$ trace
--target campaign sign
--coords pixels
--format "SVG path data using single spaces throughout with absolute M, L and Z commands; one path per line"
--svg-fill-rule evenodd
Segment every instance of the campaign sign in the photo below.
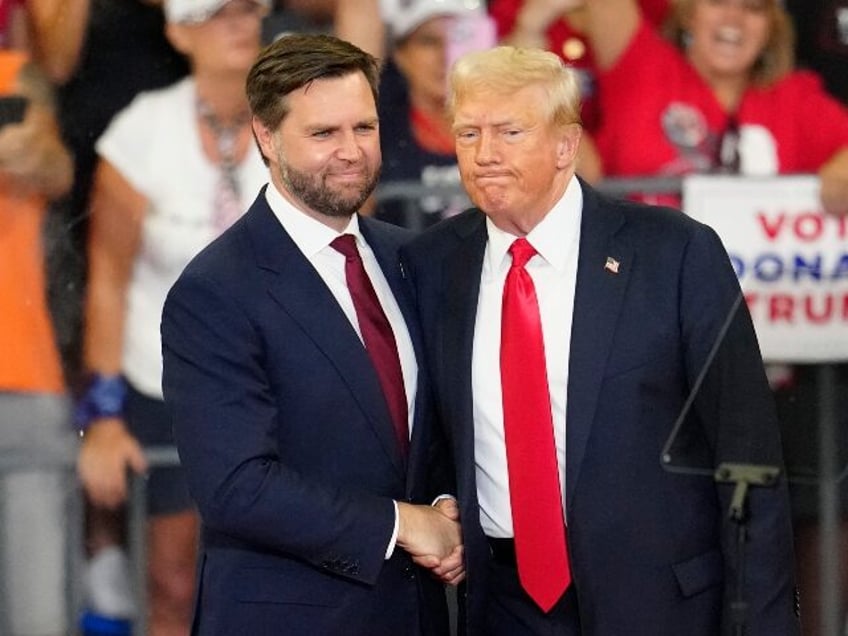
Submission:
M 803 363 L 848 361 L 848 217 L 827 216 L 820 208 L 818 178 L 811 176 L 755 178 L 750 177 L 692 176 L 683 181 L 683 207 L 687 214 L 715 229 L 723 241 L 738 277 L 754 322 L 764 360 Z

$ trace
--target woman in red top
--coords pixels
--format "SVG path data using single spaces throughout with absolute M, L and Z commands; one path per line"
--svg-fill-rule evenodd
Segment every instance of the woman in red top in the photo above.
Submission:
M 793 35 L 790 19 L 778 0 L 678 0 L 669 21 L 669 39 L 662 38 L 644 18 L 636 0 L 593 0 L 585 3 L 587 30 L 601 74 L 599 83 L 604 122 L 597 138 L 606 176 L 681 175 L 697 172 L 726 172 L 747 175 L 817 173 L 821 180 L 821 198 L 824 209 L 833 213 L 848 213 L 848 110 L 826 92 L 815 74 L 793 70 Z

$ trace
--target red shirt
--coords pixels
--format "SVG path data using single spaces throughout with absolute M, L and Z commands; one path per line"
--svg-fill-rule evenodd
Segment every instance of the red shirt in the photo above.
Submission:
M 577 71 L 580 78 L 583 103 L 582 111 L 583 123 L 590 132 L 596 130 L 600 123 L 600 111 L 597 99 L 597 71 L 591 50 L 583 34 L 577 31 L 563 18 L 552 23 L 547 30 L 548 50 L 555 52 Z M 513 29 L 523 0 L 492 0 L 489 4 L 489 12 L 496 23 L 498 38 L 505 38 Z M 670 0 L 640 0 L 639 4 L 644 15 L 651 24 L 660 25 L 667 15 Z
M 661 36 L 644 20 L 637 34 L 616 65 L 600 77 L 601 105 L 605 115 L 603 125 L 597 136 L 598 147 L 604 162 L 604 172 L 610 176 L 678 175 L 708 171 L 715 156 L 716 146 L 731 117 L 716 100 L 712 91 L 679 50 Z M 817 75 L 796 70 L 768 87 L 751 86 L 745 93 L 735 116 L 739 132 L 740 173 L 752 175 L 813 173 L 837 151 L 848 146 L 848 110 L 825 91 Z

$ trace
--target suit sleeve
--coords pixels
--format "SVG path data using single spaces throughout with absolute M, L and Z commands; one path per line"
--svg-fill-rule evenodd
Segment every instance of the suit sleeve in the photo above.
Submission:
M 186 272 L 169 293 L 162 319 L 163 363 L 163 389 L 182 463 L 205 526 L 254 548 L 281 552 L 300 558 L 326 571 L 368 583 L 376 582 L 393 529 L 395 513 L 392 500 L 307 478 L 281 462 L 275 446 L 281 417 L 263 363 L 263 338 L 235 298 L 214 282 Z
M 717 235 L 710 228 L 698 225 L 695 230 L 685 255 L 681 279 L 681 326 L 689 385 L 695 389 L 694 413 L 712 449 L 714 463 L 731 462 L 784 467 L 776 411 L 765 376 L 760 352 L 750 316 L 726 252 Z M 751 487 L 748 496 L 743 598 L 748 604 L 745 617 L 750 636 L 798 635 L 801 630 L 795 610 L 794 563 L 790 510 L 786 480 L 784 474 L 775 487 Z M 718 492 L 722 516 L 722 547 L 725 565 L 725 598 L 723 624 L 728 634 L 731 620 L 730 607 L 736 588 L 738 563 L 737 526 L 727 518 L 733 490 L 732 484 L 719 484 Z

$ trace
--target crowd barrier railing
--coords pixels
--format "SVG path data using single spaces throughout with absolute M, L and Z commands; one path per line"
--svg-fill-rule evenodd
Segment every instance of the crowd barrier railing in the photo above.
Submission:
M 84 558 L 84 502 L 82 488 L 76 478 L 77 454 L 75 450 L 66 454 L 52 453 L 0 453 L 0 480 L 13 473 L 42 469 L 63 474 L 74 488 L 66 504 L 64 607 L 65 623 L 72 634 L 77 633 L 85 607 L 83 578 Z M 135 597 L 135 605 L 138 611 L 132 622 L 132 633 L 137 636 L 147 634 L 146 526 L 147 513 L 146 479 L 142 476 L 130 475 L 127 506 L 127 548 L 133 579 L 130 583 Z M 146 447 L 144 451 L 150 468 L 179 465 L 178 453 L 175 447 Z M 13 634 L 8 621 L 9 614 L 6 597 L 0 593 L 0 636 Z M 5 546 L 3 533 L 7 527 L 4 502 L 0 499 L 0 546 Z M 8 573 L 0 569 L 0 591 L 15 583 L 6 579 Z

